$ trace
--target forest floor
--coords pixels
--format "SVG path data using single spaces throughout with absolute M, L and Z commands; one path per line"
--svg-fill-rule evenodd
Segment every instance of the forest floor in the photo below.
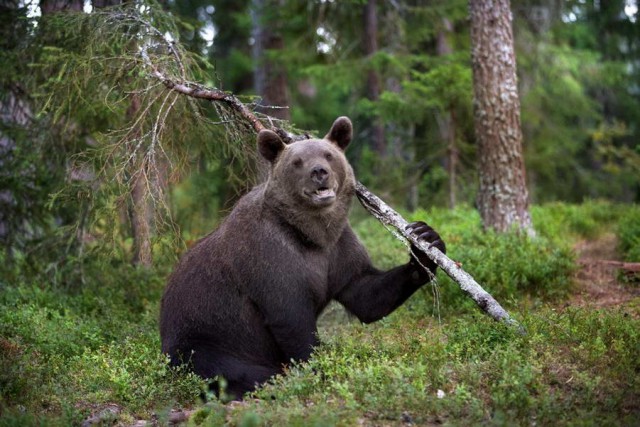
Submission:
M 630 308 L 624 311 L 635 318 L 640 317 L 640 274 L 636 272 L 633 276 L 625 277 L 620 267 L 622 257 L 617 249 L 618 245 L 617 237 L 612 233 L 606 233 L 595 238 L 581 240 L 574 247 L 577 258 L 578 269 L 575 274 L 574 287 L 568 299 L 563 303 L 564 307 L 580 307 L 592 309 L 599 309 Z M 340 306 L 334 305 L 327 315 L 323 316 L 323 324 L 330 324 L 347 320 L 348 316 Z M 170 425 L 179 424 L 188 420 L 197 409 L 189 410 L 172 410 L 166 417 Z M 231 423 L 233 411 L 251 407 L 250 402 L 261 402 L 257 399 L 239 402 L 235 401 L 225 404 L 228 410 L 226 420 Z M 140 427 L 149 425 L 148 421 L 138 420 L 132 427 Z
M 594 309 L 630 308 L 624 311 L 635 318 L 640 317 L 640 273 L 634 273 L 630 280 L 625 277 L 620 267 L 622 257 L 617 249 L 618 245 L 617 237 L 612 233 L 606 233 L 594 238 L 581 240 L 573 246 L 577 257 L 578 269 L 575 274 L 574 287 L 568 299 L 563 303 L 564 307 L 580 307 Z M 321 321 L 325 326 L 345 321 L 349 318 L 344 310 L 336 304 L 323 317 Z M 186 422 L 198 410 L 173 410 L 165 415 L 169 425 L 174 425 Z M 251 407 L 251 402 L 261 402 L 257 399 L 239 402 L 235 401 L 225 404 L 228 410 L 226 420 L 231 423 L 233 411 Z M 144 420 L 139 420 L 131 427 L 142 427 L 150 424 L 157 423 L 157 419 L 151 422 Z M 100 420 L 99 415 L 93 419 Z
M 617 264 L 622 259 L 617 249 L 617 237 L 612 233 L 606 233 L 593 240 L 582 240 L 576 244 L 575 249 L 578 259 L 579 270 L 576 272 L 575 289 L 566 305 L 596 308 L 610 308 L 634 303 L 634 299 L 640 296 L 639 273 L 635 273 L 634 283 L 625 278 L 623 272 Z M 637 310 L 630 310 L 637 314 Z
M 109 259 L 89 258 L 83 268 L 88 281 L 76 287 L 73 274 L 69 280 L 53 283 L 46 263 L 34 270 L 19 263 L 0 278 L 0 427 L 84 425 L 152 426 L 173 425 L 352 425 L 391 426 L 452 424 L 457 425 L 640 425 L 640 260 L 633 251 L 620 249 L 640 238 L 640 209 L 594 203 L 581 206 L 553 205 L 537 208 L 542 239 L 530 241 L 516 234 L 496 235 L 481 233 L 478 213 L 468 210 L 416 213 L 414 217 L 428 216 L 444 226 L 443 235 L 451 236 L 450 255 L 472 267 L 473 272 L 526 326 L 528 334 L 521 334 L 482 315 L 447 277 L 442 276 L 438 296 L 442 313 L 435 309 L 429 288 L 384 320 L 366 326 L 349 316 L 339 304 L 329 308 L 319 323 L 323 344 L 307 363 L 292 366 L 242 402 L 229 403 L 213 398 L 204 403 L 198 398 L 206 382 L 182 371 L 168 370 L 165 357 L 159 352 L 158 310 L 167 270 L 141 271 Z M 406 261 L 406 248 L 393 240 L 371 217 L 354 224 L 376 264 L 385 269 Z

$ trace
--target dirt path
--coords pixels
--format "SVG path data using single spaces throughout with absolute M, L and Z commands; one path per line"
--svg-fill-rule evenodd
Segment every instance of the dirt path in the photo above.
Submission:
M 575 247 L 578 257 L 579 270 L 576 274 L 576 290 L 569 301 L 569 305 L 588 306 L 598 308 L 608 308 L 632 303 L 636 308 L 640 303 L 632 301 L 640 296 L 640 285 L 624 283 L 620 280 L 619 268 L 603 261 L 619 261 L 620 257 L 616 250 L 617 244 L 616 236 L 612 234 L 605 234 L 594 240 L 587 240 L 579 242 Z

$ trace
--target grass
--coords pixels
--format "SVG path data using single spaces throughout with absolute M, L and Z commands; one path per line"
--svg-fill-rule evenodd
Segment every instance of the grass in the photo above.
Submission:
M 302 425 L 491 425 L 638 425 L 640 418 L 640 302 L 609 310 L 565 307 L 565 298 L 572 292 L 575 257 L 570 247 L 579 239 L 596 239 L 602 232 L 618 232 L 623 255 L 632 261 L 639 233 L 638 208 L 591 201 L 581 206 L 555 204 L 531 209 L 538 237 L 533 239 L 517 235 L 482 234 L 477 213 L 469 208 L 417 212 L 411 219 L 427 219 L 445 238 L 452 258 L 457 260 L 523 324 L 528 332 L 525 336 L 484 316 L 445 276 L 438 274 L 439 311 L 432 287 L 425 287 L 396 312 L 376 324 L 362 325 L 333 308 L 320 324 L 321 343 L 308 363 L 293 366 L 241 404 L 227 405 L 214 399 L 204 405 L 198 397 L 206 386 L 203 381 L 186 372 L 169 369 L 161 352 L 157 328 L 158 305 L 167 270 L 144 272 L 100 256 L 84 265 L 85 285 L 65 288 L 53 285 L 46 275 L 25 274 L 18 262 L 0 283 L 0 425 L 76 425 L 109 403 L 121 409 L 112 421 L 123 426 L 155 416 L 164 425 L 170 408 L 196 408 L 189 425 Z M 370 218 L 353 221 L 377 265 L 385 268 L 407 261 L 406 249 Z

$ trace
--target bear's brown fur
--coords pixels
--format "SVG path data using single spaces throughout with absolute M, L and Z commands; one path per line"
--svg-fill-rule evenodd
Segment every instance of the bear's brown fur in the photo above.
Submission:
M 353 127 L 347 117 L 338 118 L 325 138 L 299 141 L 286 146 L 274 131 L 261 131 L 258 137 L 259 152 L 271 165 L 268 179 L 239 200 L 231 213 L 217 230 L 202 239 L 186 253 L 171 276 L 162 300 L 160 326 L 163 352 L 169 354 L 173 364 L 190 364 L 195 372 L 205 378 L 224 377 L 227 383 L 227 392 L 236 398 L 283 370 L 283 365 L 292 360 L 307 360 L 318 343 L 316 319 L 331 300 L 337 300 L 364 323 L 378 320 L 394 310 L 427 281 L 429 276 L 418 264 L 428 265 L 432 272 L 436 268 L 425 256 L 385 272 L 373 268 L 366 251 L 349 226 L 347 217 L 355 186 L 353 171 L 343 152 L 351 140 Z M 415 223 L 413 232 L 444 250 L 444 245 L 435 231 L 423 223 Z

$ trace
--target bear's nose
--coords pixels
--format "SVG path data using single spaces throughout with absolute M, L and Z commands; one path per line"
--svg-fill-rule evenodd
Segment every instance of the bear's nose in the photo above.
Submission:
M 329 174 L 328 172 L 324 167 L 320 166 L 316 166 L 312 168 L 311 173 L 311 177 L 312 181 L 320 185 L 325 184 L 327 180 L 327 178 Z

